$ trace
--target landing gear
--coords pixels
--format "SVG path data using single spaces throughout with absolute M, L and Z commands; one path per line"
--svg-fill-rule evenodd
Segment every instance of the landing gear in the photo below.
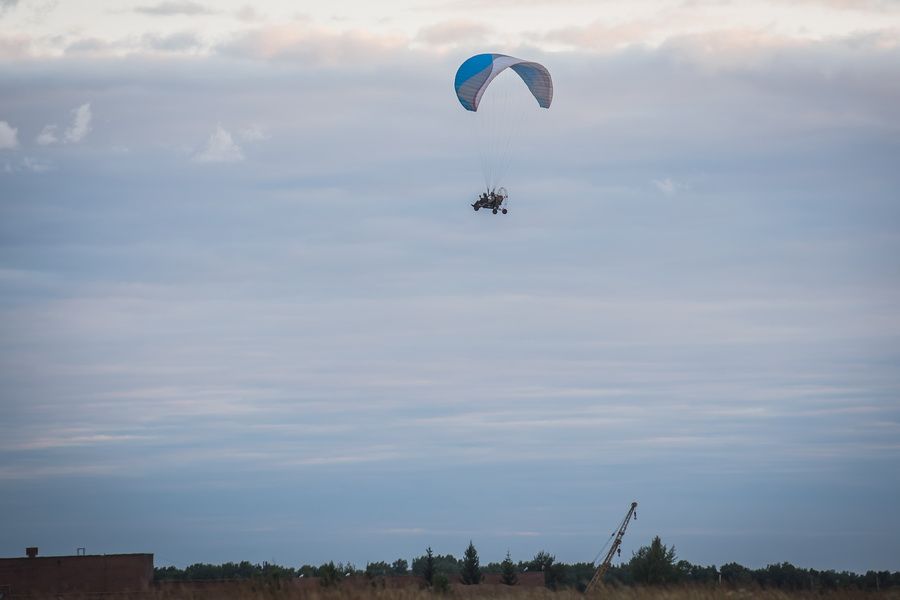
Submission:
M 501 209 L 502 214 L 507 214 L 507 212 L 508 212 L 506 208 L 502 208 L 504 209 Z
M 499 213 L 498 212 L 498 211 L 495 207 L 493 210 L 492 208 L 492 213 L 495 214 Z
M 473 207 L 475 211 L 478 211 L 480 208 L 480 206 L 477 206 L 477 205 Z

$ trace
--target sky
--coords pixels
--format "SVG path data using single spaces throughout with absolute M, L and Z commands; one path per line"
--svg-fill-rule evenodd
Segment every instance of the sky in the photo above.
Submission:
M 691 563 L 760 566 L 783 561 L 820 569 L 900 569 L 900 4 L 892 0 L 640 1 L 625 3 L 571 0 L 328 2 L 0 0 L 0 556 L 21 556 L 28 545 L 44 554 L 153 552 L 157 566 L 247 560 L 293 565 L 411 559 L 427 548 L 460 556 L 471 538 L 485 563 L 547 551 L 568 562 L 593 560 L 634 499 L 640 507 L 623 545 L 623 559 L 657 535 Z M 451 86 L 458 64 L 479 52 L 502 52 L 543 63 L 554 77 L 552 108 L 525 110 L 508 156 L 509 215 L 474 213 L 469 205 L 483 187 L 476 116 L 461 108 Z

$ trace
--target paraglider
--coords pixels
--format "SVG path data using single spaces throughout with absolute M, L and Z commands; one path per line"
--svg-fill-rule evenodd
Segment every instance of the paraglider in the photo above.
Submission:
M 491 209 L 493 214 L 497 214 L 498 210 L 504 214 L 508 212 L 507 208 L 502 206 L 503 202 L 508 199 L 508 192 L 502 187 L 497 190 L 490 190 L 482 193 L 472 205 L 476 212 L 481 208 L 487 208 Z
M 476 212 L 481 208 L 490 208 L 493 214 L 507 214 L 508 194 L 499 184 L 508 166 L 513 136 L 521 126 L 525 115 L 532 114 L 534 106 L 526 92 L 516 80 L 520 78 L 540 108 L 549 108 L 553 98 L 553 85 L 549 71 L 541 64 L 501 54 L 490 53 L 472 56 L 460 65 L 457 71 L 454 84 L 457 97 L 463 108 L 473 113 L 477 134 L 481 138 L 477 146 L 481 158 L 485 184 L 485 190 L 472 205 Z M 491 85 L 499 76 L 509 70 L 517 74 L 518 78 L 508 76 L 497 84 Z M 532 106 L 524 106 L 525 101 Z

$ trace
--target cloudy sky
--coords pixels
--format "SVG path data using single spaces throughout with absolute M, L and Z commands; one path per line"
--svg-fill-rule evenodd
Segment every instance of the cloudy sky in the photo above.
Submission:
M 459 555 L 472 538 L 486 563 L 510 552 L 519 561 L 544 548 L 564 561 L 592 560 L 633 499 L 641 503 L 623 557 L 657 534 L 691 562 L 759 566 L 784 560 L 815 568 L 900 570 L 900 106 L 900 4 L 892 0 L 722 1 L 475 0 L 304 3 L 186 0 L 0 0 L 0 555 L 17 556 L 34 544 L 45 554 L 154 552 L 157 565 L 249 559 L 287 564 L 412 559 L 427 547 Z M 465 57 L 494 50 L 542 62 L 555 77 L 554 106 L 528 111 L 508 157 L 509 215 L 475 214 L 468 205 L 482 185 L 475 127 L 452 93 L 453 74 Z

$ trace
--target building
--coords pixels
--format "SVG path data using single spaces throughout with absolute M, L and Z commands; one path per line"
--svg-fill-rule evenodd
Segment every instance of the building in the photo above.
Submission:
M 27 548 L 26 557 L 12 558 L 0 558 L 0 598 L 24 595 L 76 593 L 81 594 L 106 593 L 117 593 L 149 590 L 153 581 L 153 554 L 126 554 L 55 556 L 38 557 L 38 548 Z

